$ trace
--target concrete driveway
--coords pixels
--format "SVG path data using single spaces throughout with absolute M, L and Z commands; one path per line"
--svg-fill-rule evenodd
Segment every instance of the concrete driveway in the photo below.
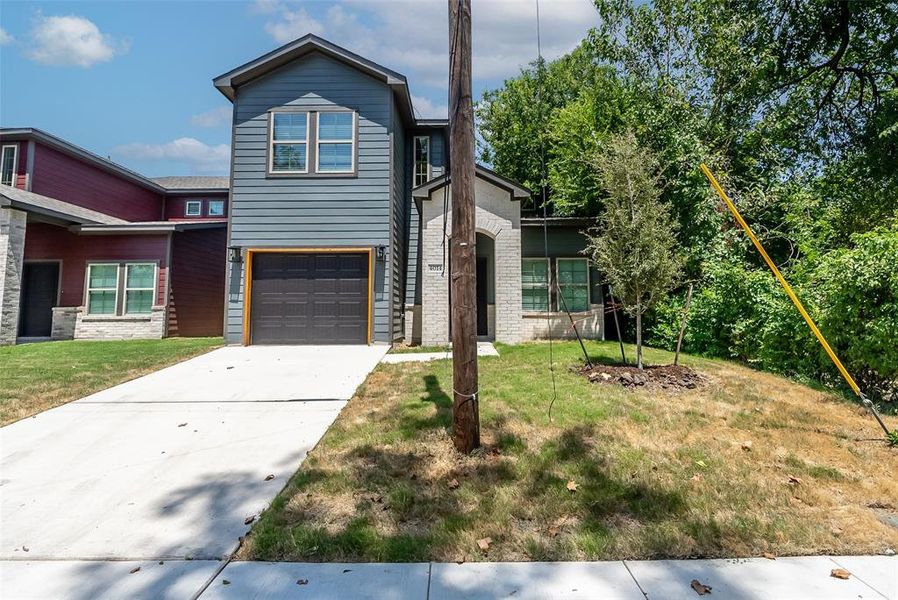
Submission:
M 113 590 L 96 574 L 115 573 L 116 582 L 126 564 L 36 564 L 40 561 L 90 560 L 143 561 L 142 576 L 126 578 L 131 586 L 143 579 L 150 589 L 128 589 L 128 596 L 166 597 L 188 577 L 202 581 L 215 572 L 218 559 L 232 552 L 249 526 L 244 522 L 265 508 L 337 416 L 346 401 L 388 350 L 386 346 L 272 347 L 223 348 L 0 429 L 0 595 L 13 598 L 32 590 L 37 582 L 54 580 L 34 574 L 44 571 L 84 574 L 82 583 L 91 582 L 89 589 L 70 579 L 70 598 L 96 597 Z M 157 564 L 170 559 L 193 559 L 193 565 Z M 90 590 L 91 595 L 80 596 L 79 589 Z

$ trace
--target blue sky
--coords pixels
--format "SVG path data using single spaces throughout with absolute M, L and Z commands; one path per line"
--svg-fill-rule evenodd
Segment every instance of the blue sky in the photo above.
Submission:
M 228 101 L 210 84 L 213 77 L 311 31 L 407 76 L 419 116 L 445 116 L 448 43 L 446 0 L 355 0 L 321 1 L 260 0 L 249 2 L 180 2 L 146 1 L 90 2 L 20 2 L 5 0 L 0 5 L 0 125 L 8 127 L 33 125 L 150 176 L 177 174 L 223 174 L 227 172 L 230 114 Z M 473 0 L 475 95 L 513 75 L 536 55 L 535 0 Z M 540 0 L 543 52 L 549 59 L 571 50 L 598 20 L 589 0 Z

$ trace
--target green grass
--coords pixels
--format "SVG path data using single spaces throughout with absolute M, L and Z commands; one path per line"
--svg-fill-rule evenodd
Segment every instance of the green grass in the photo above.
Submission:
M 391 348 L 390 353 L 398 354 L 411 353 L 423 353 L 446 352 L 451 352 L 451 346 L 428 346 L 414 345 L 415 346 L 408 345 L 396 345 Z
M 0 422 L 4 425 L 197 355 L 222 345 L 222 338 L 168 338 L 159 340 L 93 341 L 60 341 L 0 347 Z
M 898 496 L 892 469 L 898 450 L 858 439 L 859 432 L 875 432 L 863 411 L 840 397 L 728 363 L 686 356 L 681 360 L 709 377 L 706 388 L 679 393 L 632 391 L 610 385 L 592 384 L 571 369 L 583 360 L 577 343 L 555 343 L 555 394 L 549 372 L 548 345 L 539 343 L 500 347 L 501 357 L 480 358 L 480 407 L 483 447 L 471 456 L 460 456 L 451 445 L 451 361 L 378 366 L 277 499 L 256 524 L 239 556 L 261 560 L 360 561 L 560 560 L 753 555 L 768 551 L 784 554 L 876 552 L 898 543 L 898 532 L 880 523 L 865 504 Z M 587 345 L 594 361 L 613 362 L 619 350 L 616 344 L 591 342 Z M 670 363 L 672 355 L 649 348 L 645 358 L 650 364 Z M 491 549 L 482 553 L 476 540 L 492 537 Z M 567 490 L 568 480 L 578 484 L 576 492 Z M 800 477 L 801 485 L 790 484 L 789 476 Z

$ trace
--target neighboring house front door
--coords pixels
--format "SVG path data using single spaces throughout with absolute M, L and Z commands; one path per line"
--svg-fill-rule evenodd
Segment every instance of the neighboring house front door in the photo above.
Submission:
M 23 337 L 50 337 L 52 328 L 52 309 L 56 305 L 58 297 L 59 271 L 60 267 L 58 262 L 48 262 L 44 263 L 25 263 L 23 271 L 20 318 L 18 336 Z

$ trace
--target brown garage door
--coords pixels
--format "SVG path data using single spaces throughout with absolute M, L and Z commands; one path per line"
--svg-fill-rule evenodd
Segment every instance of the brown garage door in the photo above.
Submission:
M 255 344 L 341 344 L 368 343 L 368 255 L 364 253 L 254 253 L 252 259 L 251 316 L 251 342 Z

